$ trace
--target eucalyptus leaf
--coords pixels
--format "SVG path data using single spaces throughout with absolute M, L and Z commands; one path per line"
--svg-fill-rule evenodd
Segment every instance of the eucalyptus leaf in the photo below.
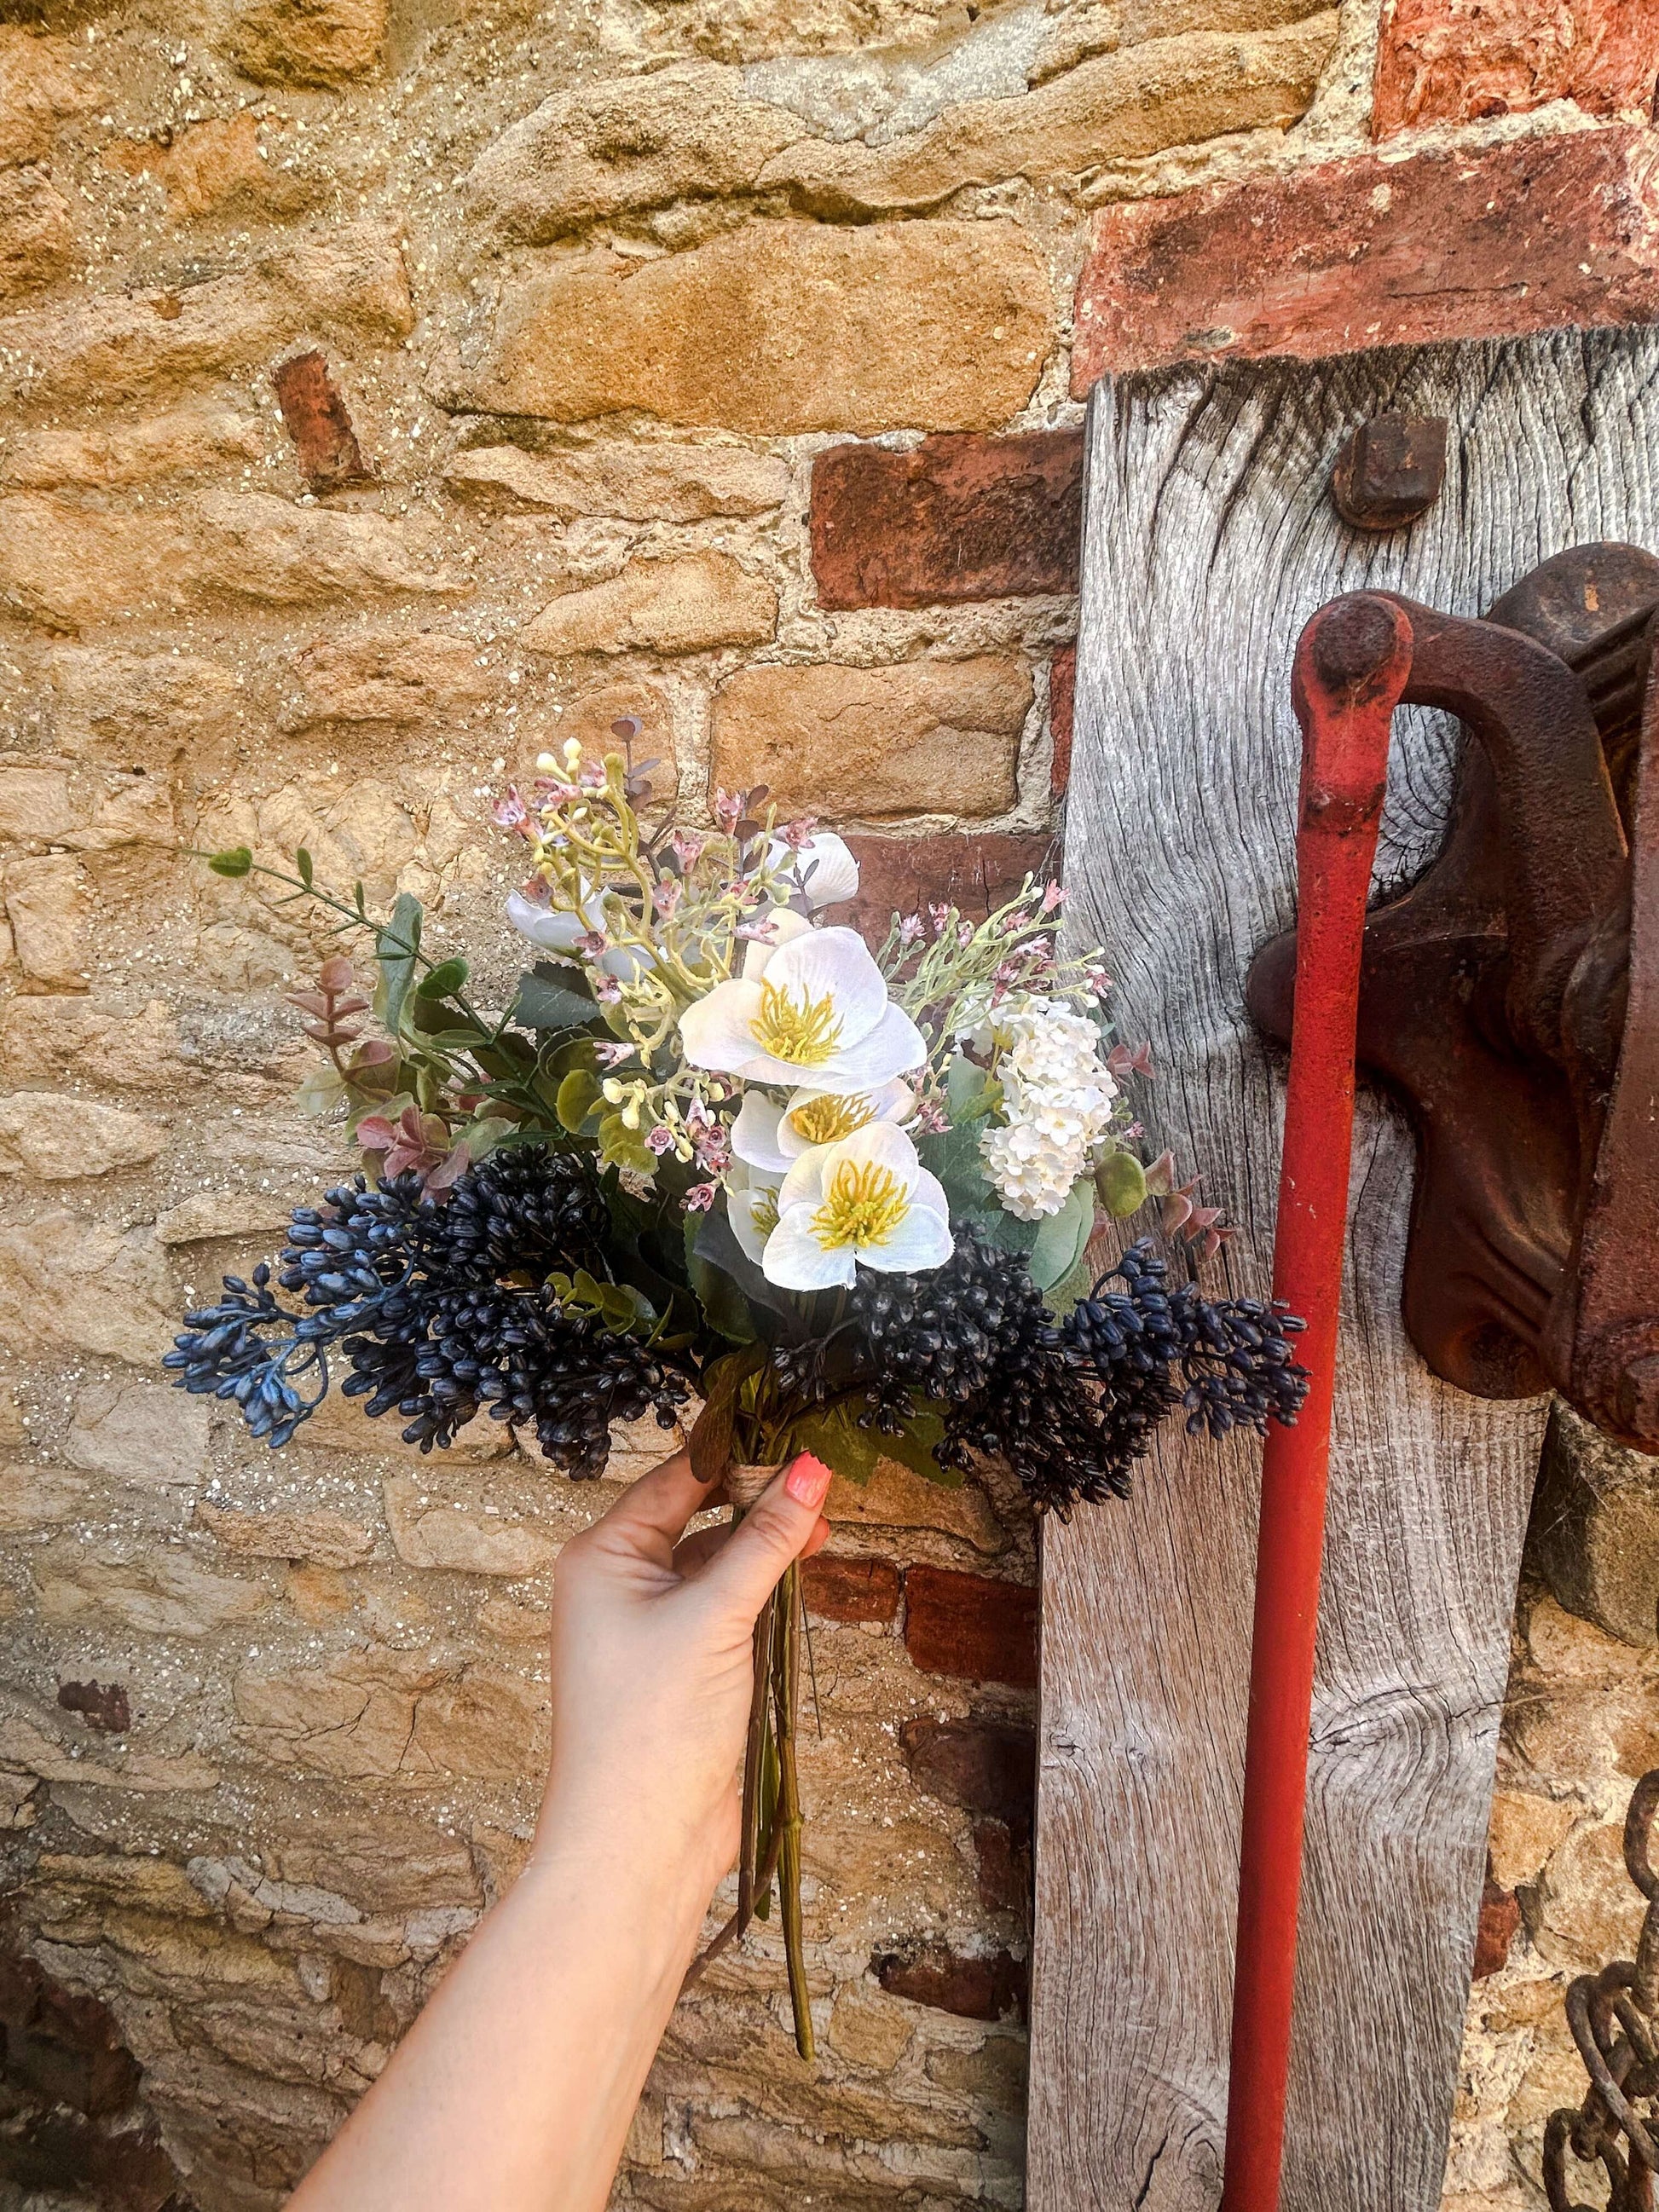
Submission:
M 580 1027 L 593 1020 L 597 1009 L 592 998 L 548 975 L 531 970 L 521 976 L 512 1009 L 511 1019 L 521 1026 L 540 1031 L 557 1032 Z
M 390 918 L 376 937 L 376 957 L 380 972 L 374 1005 L 377 1018 L 388 1033 L 394 1036 L 400 1030 L 404 1004 L 415 978 L 423 920 L 422 903 L 410 893 L 400 893 L 394 902 Z
M 439 963 L 422 975 L 416 986 L 416 994 L 421 1000 L 435 1000 L 449 997 L 465 986 L 470 972 L 467 962 L 460 957 L 453 957 Z
M 1146 1170 L 1140 1160 L 1129 1152 L 1121 1151 L 1109 1154 L 1096 1170 L 1095 1182 L 1101 1202 L 1114 1218 L 1124 1218 L 1138 1211 L 1146 1202 L 1149 1194 Z
M 556 1111 L 562 1127 L 574 1135 L 582 1133 L 604 1102 L 600 1083 L 591 1070 L 579 1066 L 565 1075 L 557 1088 Z
M 1060 1209 L 1043 1220 L 1027 1258 L 1032 1279 L 1038 1288 L 1045 1291 L 1067 1277 L 1080 1259 L 1093 1228 L 1096 1208 L 1096 1194 L 1091 1178 L 1085 1177 L 1074 1185 Z
M 981 1129 L 975 1124 L 953 1125 L 943 1132 L 924 1133 L 918 1141 L 917 1150 L 923 1164 L 939 1179 L 950 1202 L 952 1215 L 984 1209 L 992 1200 L 992 1188 L 986 1176 L 980 1151 Z
M 861 1486 L 867 1485 L 879 1460 L 890 1454 L 893 1440 L 860 1427 L 851 1409 L 843 1403 L 811 1411 L 792 1423 L 791 1437 L 795 1450 L 811 1453 L 837 1474 Z

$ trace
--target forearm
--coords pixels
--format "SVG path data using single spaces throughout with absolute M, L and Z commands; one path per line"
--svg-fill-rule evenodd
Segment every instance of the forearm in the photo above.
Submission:
M 489 1913 L 379 2081 L 292 2200 L 293 2212 L 597 2212 L 605 2203 L 630 2118 L 693 1949 L 704 1903 L 679 1875 L 658 1867 L 606 1865 L 592 1854 L 550 1840 L 504 1901 Z

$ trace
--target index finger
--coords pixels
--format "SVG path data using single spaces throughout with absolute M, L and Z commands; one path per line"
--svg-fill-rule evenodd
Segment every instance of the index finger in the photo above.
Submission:
M 671 1546 L 678 1540 L 691 1516 L 711 1505 L 714 1493 L 712 1486 L 699 1480 L 692 1472 L 689 1453 L 682 1449 L 630 1486 L 595 1525 L 656 1534 Z

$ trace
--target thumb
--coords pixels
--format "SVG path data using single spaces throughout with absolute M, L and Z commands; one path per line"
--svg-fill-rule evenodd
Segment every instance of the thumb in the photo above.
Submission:
M 802 1454 L 773 1481 L 698 1579 L 714 1601 L 751 1623 L 785 1571 L 806 1546 L 818 1523 L 819 1511 L 832 1479 L 832 1471 L 811 1454 Z

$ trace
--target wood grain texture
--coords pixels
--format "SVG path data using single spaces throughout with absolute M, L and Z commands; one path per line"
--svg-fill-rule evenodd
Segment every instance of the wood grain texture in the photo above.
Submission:
M 1265 1292 L 1269 1273 L 1284 1067 L 1252 1035 L 1241 985 L 1254 950 L 1292 918 L 1297 733 L 1290 706 L 1290 659 L 1306 618 L 1337 592 L 1373 586 L 1474 615 L 1548 553 L 1602 537 L 1659 545 L 1659 331 L 1623 331 L 1174 373 L 1103 382 L 1091 400 L 1073 778 L 1066 858 L 1074 937 L 1108 946 L 1122 1032 L 1155 1041 L 1157 1127 L 1244 1226 L 1230 1261 L 1235 1286 Z M 1469 1975 L 1520 1549 L 1541 1437 L 1545 1403 L 1482 1404 L 1435 1382 L 1404 1338 L 1397 1308 L 1413 1167 L 1410 1133 L 1391 1107 L 1361 1094 L 1319 1645 L 1284 2212 L 1425 2212 L 1438 2203 Z M 1029 2203 L 1032 2212 L 1209 2212 L 1219 2196 L 1259 1446 L 1167 1440 L 1130 1503 L 1046 1531 Z M 1340 523 L 1326 494 L 1331 461 L 1356 423 L 1388 408 L 1450 417 L 1447 488 L 1413 531 L 1371 538 Z M 1419 710 L 1399 716 L 1378 883 L 1413 875 L 1437 848 L 1449 794 L 1456 729 Z

